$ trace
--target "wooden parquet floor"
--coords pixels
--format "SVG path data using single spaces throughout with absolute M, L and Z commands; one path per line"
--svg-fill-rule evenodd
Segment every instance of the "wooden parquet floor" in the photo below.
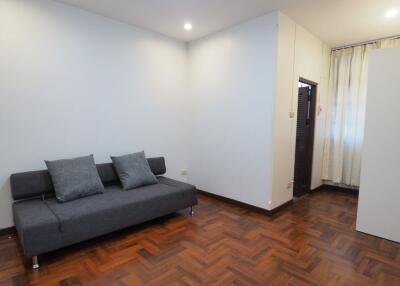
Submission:
M 400 285 L 400 244 L 364 234 L 355 231 L 355 225 L 357 198 L 350 194 L 322 191 L 304 197 L 272 217 L 267 216 L 200 194 L 200 202 L 192 219 L 186 211 L 55 252 L 40 257 L 41 269 L 37 271 L 30 270 L 30 262 L 23 259 L 16 237 L 0 236 L 0 285 L 97 285 L 139 285 L 316 285 Z

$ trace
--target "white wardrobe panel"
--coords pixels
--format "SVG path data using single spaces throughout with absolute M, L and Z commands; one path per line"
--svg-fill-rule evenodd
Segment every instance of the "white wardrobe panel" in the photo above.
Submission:
M 365 133 L 360 190 L 356 230 L 391 240 L 400 242 L 400 47 L 372 51 L 370 60 L 368 89 Z

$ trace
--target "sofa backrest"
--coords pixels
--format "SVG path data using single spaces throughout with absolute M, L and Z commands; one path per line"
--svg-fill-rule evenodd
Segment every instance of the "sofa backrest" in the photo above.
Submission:
M 18 200 L 32 198 L 44 195 L 50 195 L 54 193 L 54 189 L 49 172 L 46 170 L 42 170 L 38 171 L 35 171 L 13 174 L 10 177 L 11 192 L 14 200 Z M 100 177 L 104 185 L 120 184 L 120 182 L 112 163 L 107 163 L 103 164 L 97 164 L 97 169 Z M 165 161 L 164 157 L 159 157 L 155 158 L 147 158 L 152 171 L 156 175 L 163 175 L 166 171 Z

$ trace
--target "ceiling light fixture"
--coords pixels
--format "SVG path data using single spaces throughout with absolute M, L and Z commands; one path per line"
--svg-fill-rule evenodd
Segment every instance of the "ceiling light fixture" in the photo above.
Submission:
M 396 9 L 390 9 L 392 10 L 388 10 L 385 14 L 385 17 L 388 18 L 392 18 L 396 17 L 399 11 Z
M 187 22 L 189 23 L 185 23 L 184 25 L 184 29 L 188 31 L 192 30 L 193 27 L 191 23 Z

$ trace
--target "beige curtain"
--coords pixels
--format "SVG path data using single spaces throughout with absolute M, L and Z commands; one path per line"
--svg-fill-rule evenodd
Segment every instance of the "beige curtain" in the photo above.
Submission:
M 337 184 L 343 184 L 351 186 L 359 186 L 361 168 L 362 146 L 364 134 L 365 109 L 366 103 L 368 72 L 369 54 L 371 50 L 381 48 L 388 48 L 400 45 L 400 39 L 391 39 L 374 43 L 333 51 L 331 55 L 331 61 L 329 85 L 329 98 L 327 128 L 323 162 L 323 179 Z
M 398 38 L 394 39 L 382 40 L 380 43 L 380 48 L 388 48 L 398 46 L 400 46 L 400 38 Z

